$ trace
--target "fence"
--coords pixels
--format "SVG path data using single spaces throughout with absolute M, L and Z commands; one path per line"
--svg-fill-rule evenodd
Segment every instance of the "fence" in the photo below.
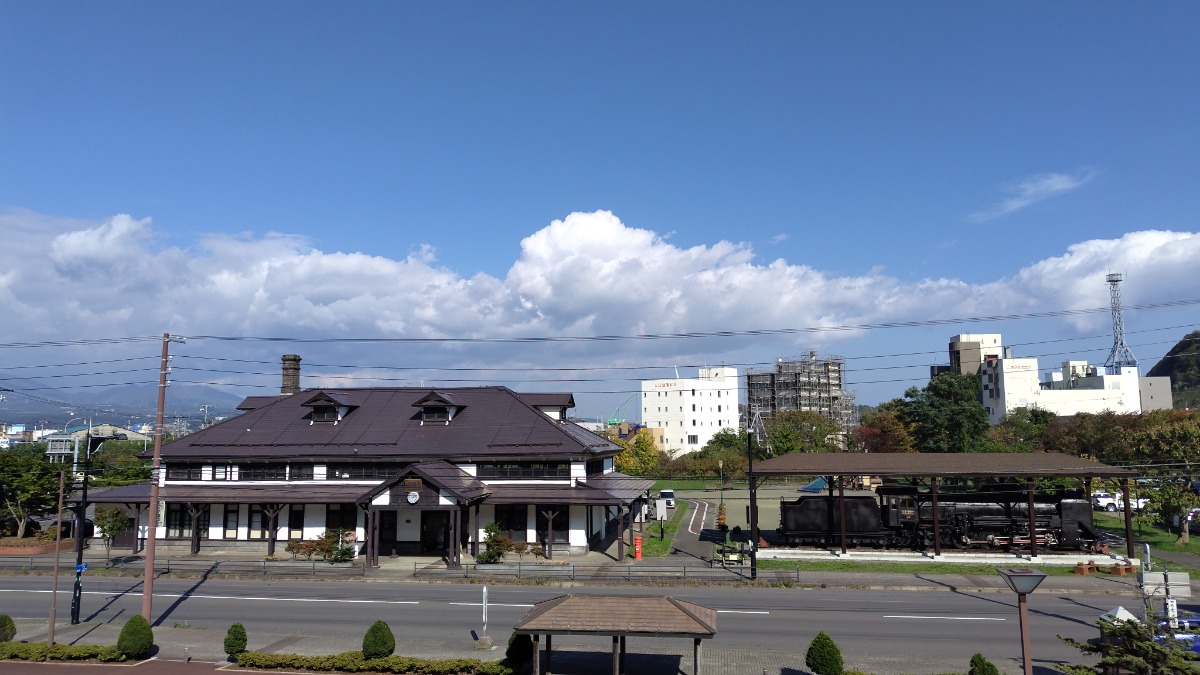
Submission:
M 659 582 L 683 583 L 728 582 L 751 581 L 751 570 L 749 566 L 737 565 L 707 567 L 695 566 L 653 566 L 641 564 L 605 565 L 522 563 L 480 564 L 464 564 L 457 568 L 443 566 L 414 563 L 413 576 L 417 578 L 461 579 L 511 579 L 532 580 L 652 583 Z M 755 578 L 769 582 L 800 583 L 801 578 L 799 570 L 759 570 Z
M 227 574 L 273 576 L 314 576 L 341 577 L 365 575 L 365 566 L 361 563 L 331 563 L 320 561 L 277 561 L 177 559 L 166 558 L 156 560 L 154 568 L 156 574 Z M 41 556 L 0 556 L 0 569 L 13 569 L 27 571 L 53 571 L 53 558 Z M 115 570 L 121 574 L 139 575 L 144 573 L 145 565 L 143 560 L 126 561 L 116 558 L 106 567 L 101 567 L 93 561 L 89 561 L 95 572 L 102 569 Z M 60 574 L 73 572 L 73 562 L 61 561 L 59 567 Z

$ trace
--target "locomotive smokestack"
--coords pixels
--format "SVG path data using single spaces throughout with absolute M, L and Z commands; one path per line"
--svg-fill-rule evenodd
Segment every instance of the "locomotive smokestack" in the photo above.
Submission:
M 282 356 L 282 381 L 280 391 L 281 395 L 292 395 L 300 392 L 300 366 L 301 356 L 293 354 L 286 354 Z

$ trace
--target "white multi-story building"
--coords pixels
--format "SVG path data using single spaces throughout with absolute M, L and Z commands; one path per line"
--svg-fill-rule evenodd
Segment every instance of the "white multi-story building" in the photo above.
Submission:
M 1039 408 L 1062 416 L 1109 411 L 1120 413 L 1136 413 L 1158 409 L 1169 409 L 1172 404 L 1168 378 L 1141 378 L 1136 367 L 1117 367 L 1109 369 L 1079 360 L 1063 361 L 1059 370 L 1050 372 L 1044 379 L 1039 376 L 1039 364 L 1036 358 L 1015 358 L 1008 356 L 1009 350 L 1000 346 L 999 335 L 995 335 L 982 359 L 978 372 L 981 384 L 981 400 L 992 424 L 1000 423 L 1006 415 L 1019 408 Z M 954 362 L 954 346 L 979 341 L 975 338 L 994 336 L 959 335 L 951 339 L 951 358 Z M 969 368 L 957 367 L 958 372 L 970 372 Z M 965 367 L 967 358 L 959 361 Z
M 673 456 L 699 450 L 719 431 L 726 428 L 735 429 L 738 425 L 739 378 L 737 369 L 726 367 L 703 367 L 698 369 L 698 377 L 642 381 L 641 417 L 643 425 L 649 428 L 662 429 L 663 449 Z

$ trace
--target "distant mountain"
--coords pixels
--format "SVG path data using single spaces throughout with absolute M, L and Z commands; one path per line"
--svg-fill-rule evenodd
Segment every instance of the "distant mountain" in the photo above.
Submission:
M 0 391 L 0 423 L 24 424 L 29 428 L 59 428 L 75 417 L 88 417 L 95 423 L 111 423 L 121 425 L 152 422 L 157 408 L 157 385 L 123 385 L 102 390 L 73 392 L 69 401 L 23 395 L 19 393 Z M 243 397 L 204 385 L 172 384 L 167 391 L 165 414 L 168 419 L 178 419 L 195 422 L 191 426 L 198 427 L 206 419 L 238 415 L 236 407 Z
M 1155 366 L 1148 371 L 1147 376 L 1163 376 L 1171 378 L 1175 408 L 1196 408 L 1200 403 L 1200 331 L 1193 331 L 1180 340 Z

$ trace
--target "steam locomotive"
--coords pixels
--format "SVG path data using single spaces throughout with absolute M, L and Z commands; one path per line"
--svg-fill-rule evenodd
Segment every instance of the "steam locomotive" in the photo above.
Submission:
M 1093 527 L 1091 504 L 1081 490 L 1062 490 L 1034 493 L 1034 532 L 1030 532 L 1028 492 L 997 485 L 981 491 L 939 492 L 937 503 L 939 528 L 934 532 L 932 495 L 908 486 L 881 486 L 874 495 L 847 495 L 845 499 L 846 545 L 857 547 L 926 549 L 934 546 L 935 537 L 940 537 L 942 546 L 957 549 L 1005 549 L 1028 546 L 1032 535 L 1039 548 L 1089 550 L 1100 537 Z M 792 500 L 781 500 L 781 523 L 778 532 L 787 545 L 841 545 L 841 513 L 837 496 L 811 495 Z

